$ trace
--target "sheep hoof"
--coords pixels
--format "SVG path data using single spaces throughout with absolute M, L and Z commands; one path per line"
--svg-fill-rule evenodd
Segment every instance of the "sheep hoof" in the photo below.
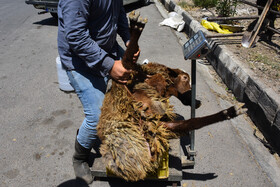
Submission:
M 241 115 L 247 112 L 247 108 L 241 108 L 246 104 L 242 103 L 240 104 L 239 104 L 235 106 L 233 106 L 223 111 L 223 113 L 226 117 L 226 119 L 230 119 L 239 116 L 237 115 Z
M 137 29 L 141 31 L 145 28 L 144 27 L 148 20 L 149 19 L 140 17 L 140 12 L 132 11 L 131 13 L 130 11 L 129 17 L 128 15 L 130 21 L 130 25 L 131 29 Z
M 138 12 L 133 11 L 129 13 L 129 17 L 128 15 L 130 21 L 135 21 L 135 23 L 138 19 L 140 15 L 140 12 L 136 11 Z
M 246 104 L 242 103 L 237 104 L 239 105 L 234 106 L 236 113 L 237 116 L 242 114 L 246 113 L 248 109 L 246 108 L 241 108 Z

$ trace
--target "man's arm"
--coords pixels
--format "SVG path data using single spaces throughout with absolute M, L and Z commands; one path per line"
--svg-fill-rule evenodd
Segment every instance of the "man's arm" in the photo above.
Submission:
M 108 55 L 104 50 L 100 48 L 96 42 L 90 37 L 89 31 L 87 27 L 88 25 L 88 20 L 90 12 L 89 13 L 90 5 L 91 0 L 67 0 L 62 6 L 62 12 L 64 24 L 65 26 L 66 38 L 72 50 L 81 58 L 85 61 L 90 68 L 97 69 L 102 72 L 103 75 L 106 76 L 112 68 L 114 64 L 114 60 L 108 56 Z

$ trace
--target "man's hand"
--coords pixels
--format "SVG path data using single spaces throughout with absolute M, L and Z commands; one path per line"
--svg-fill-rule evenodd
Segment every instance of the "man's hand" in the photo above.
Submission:
M 110 76 L 116 81 L 120 83 L 124 83 L 123 84 L 127 82 L 127 81 L 130 76 L 130 72 L 131 74 L 132 70 L 128 70 L 123 67 L 122 62 L 121 60 L 116 60 L 110 72 Z
M 140 49 L 137 49 L 139 50 L 135 53 L 134 54 L 133 59 L 133 63 L 136 63 L 140 55 Z

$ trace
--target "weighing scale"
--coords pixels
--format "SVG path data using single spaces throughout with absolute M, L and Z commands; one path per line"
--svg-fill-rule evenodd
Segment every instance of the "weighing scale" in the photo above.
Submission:
M 183 50 L 184 58 L 185 60 L 190 59 L 191 59 L 191 118 L 195 118 L 195 108 L 196 102 L 195 104 L 196 98 L 196 59 L 201 59 L 205 57 L 210 51 L 210 46 L 207 41 L 206 38 L 201 30 L 198 31 L 198 32 L 183 45 Z M 184 167 L 193 167 L 195 163 L 195 159 L 194 158 L 196 154 L 194 150 L 195 135 L 195 131 L 191 131 L 190 134 L 190 146 L 188 146 L 186 150 L 189 158 L 189 160 L 186 160 L 185 164 L 181 165 Z

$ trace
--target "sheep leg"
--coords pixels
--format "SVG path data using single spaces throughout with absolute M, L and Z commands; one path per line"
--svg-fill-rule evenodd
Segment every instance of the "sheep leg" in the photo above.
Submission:
M 186 135 L 189 131 L 197 129 L 222 121 L 231 119 L 236 117 L 239 115 L 244 114 L 247 110 L 246 108 L 242 108 L 243 104 L 239 106 L 233 106 L 227 109 L 221 111 L 215 114 L 203 117 L 191 118 L 193 119 L 179 121 L 167 122 L 162 122 L 163 125 L 169 130 L 181 136 Z
M 122 60 L 123 66 L 127 69 L 135 69 L 134 67 L 133 60 L 134 54 L 138 52 L 139 50 L 138 41 L 147 21 L 146 17 L 145 19 L 144 19 L 140 17 L 140 13 L 138 12 L 133 11 L 129 14 L 130 26 L 130 42 L 125 52 Z

